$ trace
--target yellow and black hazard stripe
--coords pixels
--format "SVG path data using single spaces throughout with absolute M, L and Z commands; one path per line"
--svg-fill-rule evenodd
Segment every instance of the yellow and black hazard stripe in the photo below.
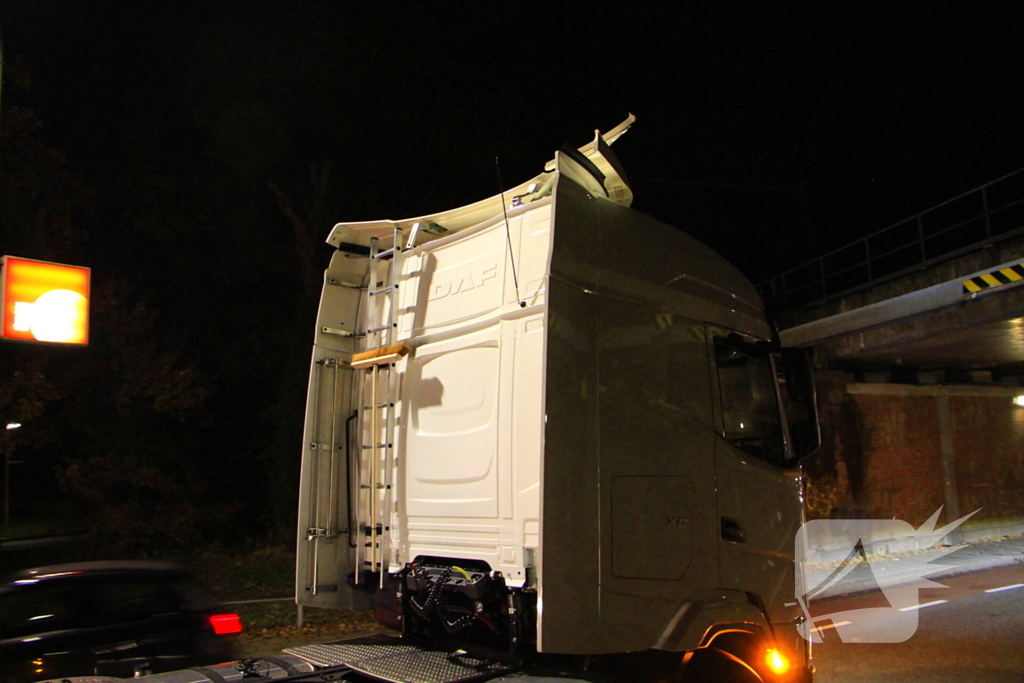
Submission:
M 975 293 L 998 286 L 1024 280 L 1024 261 L 1009 266 L 978 275 L 963 281 L 962 294 Z

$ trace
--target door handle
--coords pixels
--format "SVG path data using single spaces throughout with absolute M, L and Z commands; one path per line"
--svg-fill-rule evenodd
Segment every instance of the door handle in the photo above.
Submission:
M 745 534 L 739 522 L 733 518 L 721 516 L 721 538 L 724 540 L 737 543 L 741 543 L 745 542 Z

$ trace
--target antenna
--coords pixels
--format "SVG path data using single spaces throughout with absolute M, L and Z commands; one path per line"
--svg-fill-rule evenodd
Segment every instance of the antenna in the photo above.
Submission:
M 499 159 L 497 156 L 495 160 L 499 186 L 499 191 L 506 230 L 507 241 L 509 250 L 509 257 L 511 262 L 516 298 L 519 302 L 521 308 L 526 308 L 526 302 L 520 298 L 518 290 L 518 282 L 515 265 L 510 235 L 510 229 L 506 210 L 504 202 L 503 187 L 504 187 L 501 175 Z

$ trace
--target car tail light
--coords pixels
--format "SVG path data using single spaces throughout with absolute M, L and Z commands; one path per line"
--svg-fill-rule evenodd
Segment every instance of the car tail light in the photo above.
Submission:
M 215 634 L 222 635 L 241 633 L 243 628 L 239 614 L 219 614 L 213 615 L 208 618 L 209 622 L 213 629 Z

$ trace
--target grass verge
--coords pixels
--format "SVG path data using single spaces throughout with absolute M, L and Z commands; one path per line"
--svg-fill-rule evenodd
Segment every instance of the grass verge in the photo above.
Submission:
M 240 657 L 276 656 L 284 648 L 307 643 L 327 642 L 383 630 L 373 619 L 370 610 L 346 611 L 309 608 L 304 609 L 304 626 L 297 626 L 297 608 L 293 601 L 240 605 L 231 605 L 230 609 L 241 615 L 244 631 L 236 639 Z M 245 553 L 237 553 L 209 550 L 187 560 L 199 582 L 219 601 L 253 600 L 284 597 L 294 595 L 295 556 L 293 550 L 268 546 Z

